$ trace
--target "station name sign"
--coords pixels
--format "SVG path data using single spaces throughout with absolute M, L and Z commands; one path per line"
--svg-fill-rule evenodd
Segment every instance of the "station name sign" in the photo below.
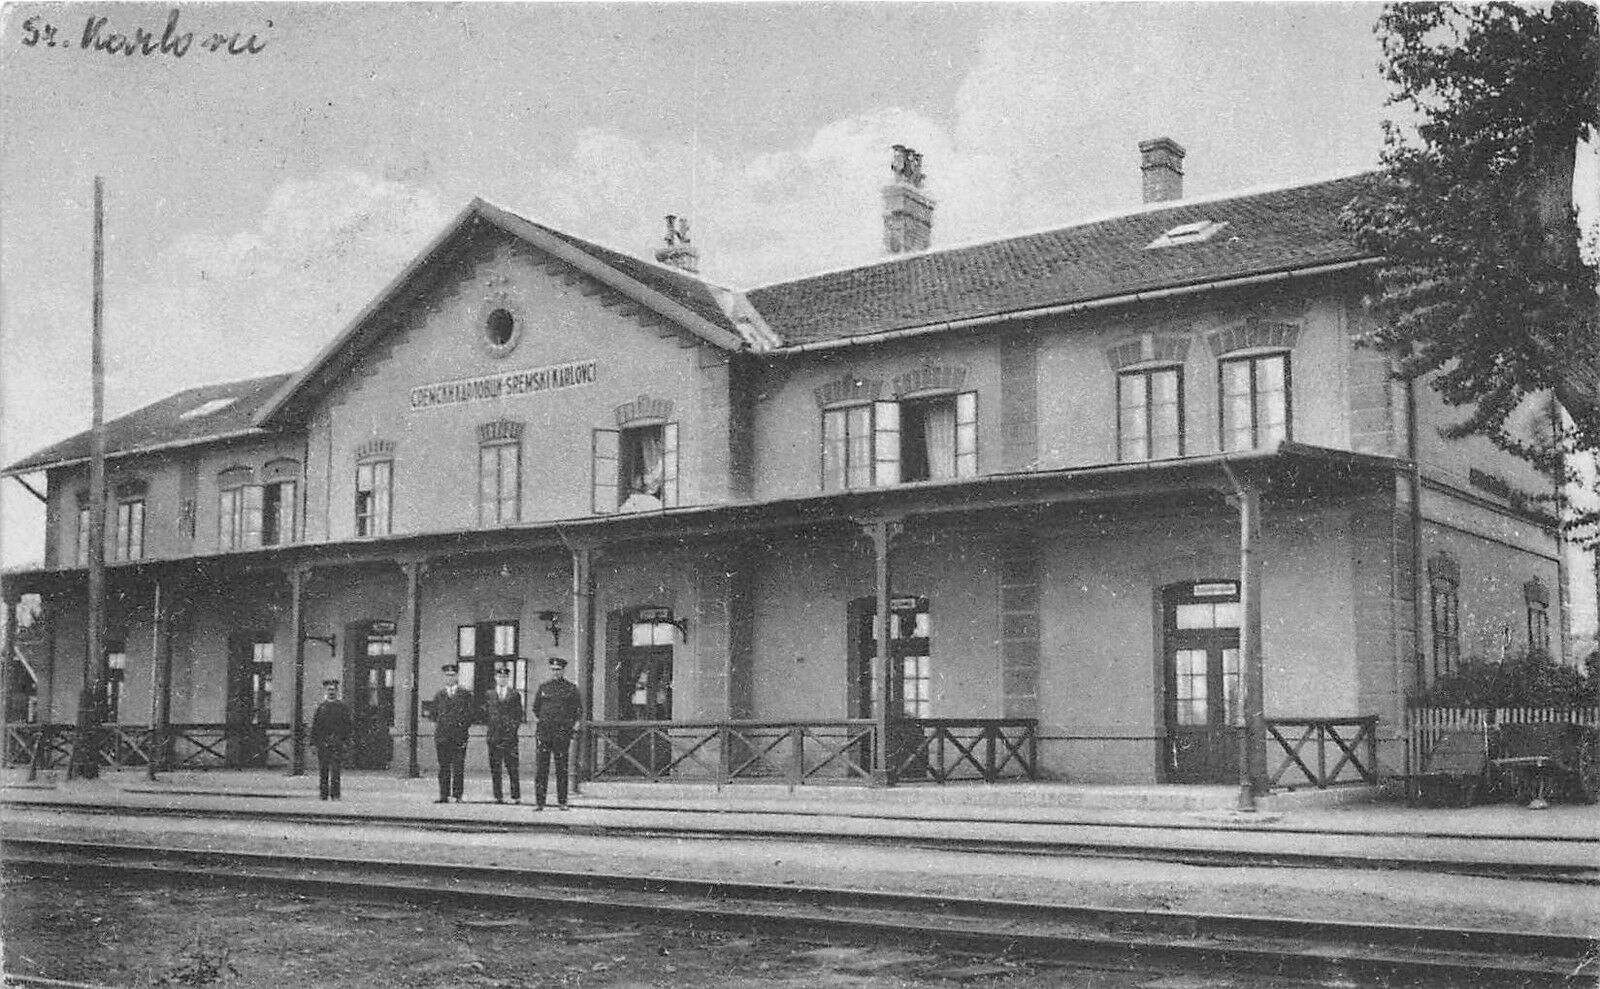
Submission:
M 597 380 L 597 360 L 588 360 L 418 386 L 411 389 L 409 395 L 410 409 L 415 410 L 512 397 L 592 384 Z

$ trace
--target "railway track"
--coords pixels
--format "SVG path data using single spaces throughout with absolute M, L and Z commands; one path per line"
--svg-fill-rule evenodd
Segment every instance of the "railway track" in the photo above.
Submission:
M 228 883 L 270 888 L 274 893 L 451 903 L 511 912 L 550 911 L 786 936 L 822 936 L 850 942 L 893 943 L 1095 964 L 1165 966 L 1188 971 L 1225 969 L 1350 984 L 1539 987 L 1593 985 L 1600 965 L 1594 938 L 1523 932 L 1310 921 L 1277 918 L 1074 906 L 824 887 L 660 878 L 631 875 L 405 862 L 8 837 L 3 840 L 4 870 L 9 875 L 46 877 L 95 875 L 141 882 L 192 884 Z
M 1177 828 L 1131 825 L 1088 825 L 1096 831 L 1126 833 L 1128 840 L 1073 839 L 1074 824 L 1045 825 L 1036 821 L 983 823 L 1001 827 L 1011 824 L 1054 828 L 1062 837 L 1046 839 L 992 834 L 980 837 L 883 832 L 825 831 L 767 823 L 755 828 L 703 822 L 710 811 L 682 812 L 697 819 L 678 824 L 579 821 L 545 815 L 510 821 L 322 810 L 317 812 L 253 807 L 247 809 L 84 804 L 70 801 L 6 800 L 0 802 L 12 811 L 35 810 L 90 816 L 129 816 L 279 823 L 325 827 L 358 825 L 469 833 L 560 832 L 599 836 L 694 838 L 699 839 L 831 843 L 944 851 L 1125 859 L 1200 866 L 1278 868 L 1356 868 L 1600 886 L 1600 840 L 1571 838 L 1526 839 L 1448 835 L 1405 836 L 1407 841 L 1456 841 L 1593 846 L 1597 853 L 1577 862 L 1559 863 L 1410 856 L 1171 846 L 1138 840 L 1142 832 L 1173 831 L 1235 833 L 1252 829 L 1182 825 Z M 782 816 L 823 818 L 840 816 L 781 811 Z M 637 809 L 584 804 L 584 809 Z M 1374 837 L 1351 831 L 1347 837 Z M 876 821 L 897 820 L 875 815 Z

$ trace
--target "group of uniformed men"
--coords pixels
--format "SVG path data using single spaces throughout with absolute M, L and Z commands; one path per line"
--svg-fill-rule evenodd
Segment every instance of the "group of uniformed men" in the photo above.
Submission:
M 536 691 L 530 708 L 535 720 L 535 810 L 545 808 L 552 761 L 555 770 L 557 805 L 562 811 L 568 808 L 569 760 L 571 740 L 582 709 L 578 688 L 565 678 L 566 659 L 552 655 L 547 660 L 551 676 Z M 442 665 L 444 685 L 433 698 L 431 716 L 435 724 L 435 746 L 438 763 L 438 803 L 462 800 L 464 766 L 470 726 L 479 705 L 471 690 L 457 684 L 457 664 Z M 507 778 L 512 802 L 521 802 L 518 744 L 520 726 L 526 718 L 521 692 L 510 686 L 511 668 L 502 665 L 495 670 L 496 688 L 482 701 L 494 801 L 503 804 L 502 771 Z M 325 698 L 314 713 L 310 739 L 318 754 L 320 799 L 339 800 L 342 764 L 355 728 L 351 707 L 338 697 L 338 679 L 324 680 Z

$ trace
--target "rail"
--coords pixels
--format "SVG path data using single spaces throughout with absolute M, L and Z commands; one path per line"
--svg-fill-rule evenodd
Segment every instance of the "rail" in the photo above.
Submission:
M 1321 790 L 1337 784 L 1377 783 L 1377 715 L 1351 718 L 1270 718 L 1266 724 L 1269 739 L 1276 743 L 1280 761 L 1269 777 L 1269 786 L 1291 786 L 1309 784 Z
M 287 723 L 253 724 L 203 723 L 175 723 L 163 734 L 147 725 L 108 723 L 94 730 L 98 764 L 113 769 L 147 766 L 153 758 L 158 768 L 170 770 L 200 770 L 218 768 L 277 768 L 291 764 L 292 727 Z M 70 765 L 78 734 L 76 725 L 68 723 L 32 723 L 6 726 L 5 765 L 50 769 Z
M 111 876 L 145 885 L 179 882 L 226 883 L 249 893 L 262 888 L 276 895 L 323 897 L 340 893 L 432 903 L 463 903 L 478 911 L 572 911 L 613 920 L 659 920 L 704 929 L 825 940 L 842 934 L 870 944 L 904 944 L 913 950 L 987 954 L 1002 948 L 1009 957 L 1074 960 L 1089 965 L 1169 969 L 1262 973 L 1267 979 L 1381 985 L 1401 984 L 1552 987 L 1591 981 L 1593 938 L 1585 934 L 1461 928 L 1035 902 L 959 896 L 951 891 L 912 892 L 663 876 L 523 869 L 494 865 L 419 862 L 403 857 L 360 857 L 230 851 L 165 842 L 160 846 L 6 836 L 3 847 L 9 873 L 50 880 Z
M 878 723 L 870 719 L 791 721 L 591 721 L 580 728 L 580 778 L 584 781 L 711 782 L 720 786 L 741 782 L 779 782 L 790 787 L 812 784 L 865 784 L 874 782 L 874 754 L 882 743 Z M 1030 719 L 904 719 L 890 723 L 888 735 L 888 782 L 1036 779 L 1036 722 Z

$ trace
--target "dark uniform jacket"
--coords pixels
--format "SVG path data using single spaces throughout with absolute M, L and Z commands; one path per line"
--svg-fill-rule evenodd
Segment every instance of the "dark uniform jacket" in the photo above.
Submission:
M 519 727 L 525 719 L 522 697 L 518 691 L 508 687 L 503 701 L 496 690 L 491 690 L 487 695 L 484 704 L 487 729 L 486 739 L 489 746 L 515 746 Z
M 540 741 L 557 742 L 570 740 L 576 723 L 582 717 L 580 693 L 578 689 L 571 681 L 551 679 L 540 684 L 533 702 L 533 712 L 536 719 L 536 736 Z
M 453 698 L 447 689 L 442 689 L 435 695 L 433 703 L 433 719 L 435 723 L 435 736 L 436 744 L 466 745 L 473 714 L 474 700 L 471 691 L 458 687 Z
M 347 746 L 353 732 L 353 716 L 350 706 L 341 699 L 329 699 L 321 702 L 315 712 L 311 727 L 310 740 L 313 747 L 320 748 L 342 748 Z

